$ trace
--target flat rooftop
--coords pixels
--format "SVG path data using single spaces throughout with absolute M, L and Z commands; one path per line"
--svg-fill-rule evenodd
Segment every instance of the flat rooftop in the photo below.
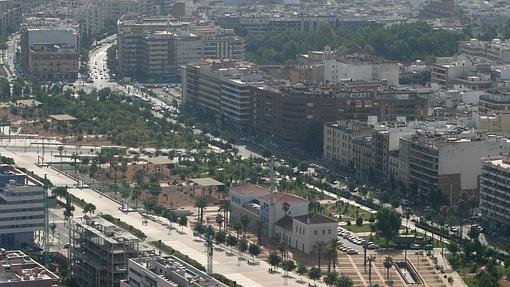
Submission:
M 127 241 L 138 242 L 143 241 L 131 233 L 121 228 L 105 219 L 101 217 L 96 216 L 89 219 L 81 220 L 74 220 L 75 224 L 79 225 L 90 232 L 113 244 L 119 243 L 123 243 Z

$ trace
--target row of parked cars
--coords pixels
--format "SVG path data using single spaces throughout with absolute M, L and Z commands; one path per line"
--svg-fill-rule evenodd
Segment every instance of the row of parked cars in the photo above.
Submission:
M 379 246 L 372 242 L 368 241 L 350 233 L 350 232 L 341 228 L 339 228 L 337 233 L 338 237 L 341 237 L 349 241 L 354 244 L 362 246 L 366 246 L 366 248 L 372 250 L 379 249 Z M 350 255 L 354 255 L 359 253 L 356 250 L 351 247 L 347 246 L 343 243 L 339 243 L 337 248 L 345 252 Z

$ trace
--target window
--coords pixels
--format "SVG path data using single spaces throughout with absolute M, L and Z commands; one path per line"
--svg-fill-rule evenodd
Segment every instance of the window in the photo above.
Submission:
M 314 232 L 314 235 L 318 235 L 318 231 L 316 229 Z
M 323 228 L 322 233 L 322 235 L 325 235 L 325 230 Z
M 328 229 L 328 234 L 331 234 L 331 229 Z

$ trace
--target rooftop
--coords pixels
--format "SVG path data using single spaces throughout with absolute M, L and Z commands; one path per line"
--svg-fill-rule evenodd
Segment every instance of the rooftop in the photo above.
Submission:
M 79 225 L 90 232 L 113 244 L 119 243 L 123 243 L 128 241 L 137 242 L 142 241 L 137 237 L 131 233 L 121 228 L 107 220 L 101 217 L 96 216 L 96 217 L 89 218 L 84 220 L 74 220 L 75 224 Z
M 29 281 L 33 282 L 48 281 L 55 284 L 60 283 L 60 278 L 56 275 L 26 255 L 20 250 L 6 251 L 3 247 L 0 251 L 0 283 L 9 283 Z M 50 286 L 52 285 L 46 284 L 43 286 Z M 40 287 L 44 285 L 36 285 Z
M 77 119 L 69 115 L 65 114 L 59 114 L 57 115 L 49 115 L 49 119 L 50 118 L 56 121 L 76 121 Z
M 333 223 L 337 223 L 337 221 L 331 218 L 327 217 L 323 215 L 313 213 L 311 214 L 299 216 L 294 217 L 294 220 L 296 220 L 306 224 L 318 224 Z
M 240 184 L 234 185 L 231 187 L 231 191 L 240 194 L 255 194 L 264 195 L 270 192 L 269 190 L 264 187 L 257 185 L 249 183 L 245 184 Z
M 191 181 L 196 184 L 200 186 L 223 186 L 224 184 L 212 178 L 192 178 Z
M 275 204 L 282 204 L 285 202 L 289 203 L 290 205 L 295 204 L 301 204 L 308 203 L 309 201 L 303 198 L 296 195 L 291 194 L 282 192 L 277 192 L 277 193 L 265 195 L 266 196 L 261 197 L 261 200 L 263 200 L 267 202 L 271 202 L 272 199 Z

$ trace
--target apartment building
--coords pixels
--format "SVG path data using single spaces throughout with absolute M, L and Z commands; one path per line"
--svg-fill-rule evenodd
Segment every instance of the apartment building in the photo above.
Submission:
M 481 41 L 477 39 L 471 39 L 468 41 L 464 41 L 459 43 L 459 53 L 471 56 L 484 58 L 490 61 L 494 61 L 498 63 L 510 63 L 510 41 L 495 39 L 491 41 Z
M 255 64 L 244 61 L 238 61 L 227 59 L 222 60 L 218 59 L 207 59 L 189 63 L 183 67 L 182 73 L 183 97 L 183 105 L 196 106 L 207 112 L 215 118 L 237 128 L 245 128 L 249 125 L 252 118 L 252 105 L 253 101 L 250 85 L 255 84 L 263 80 L 263 75 L 259 73 L 258 68 Z
M 244 56 L 244 43 L 242 39 L 236 36 L 232 30 L 220 28 L 209 23 L 183 21 L 167 17 L 136 17 L 124 16 L 118 22 L 118 54 L 120 71 L 122 75 L 142 80 L 165 81 L 175 82 L 181 79 L 181 66 L 205 58 L 225 59 L 229 58 L 240 59 Z
M 83 287 L 102 287 L 106 286 L 119 287 L 120 281 L 127 278 L 128 270 L 128 259 L 141 256 L 140 245 L 142 240 L 121 228 L 101 217 L 93 217 L 73 221 L 72 226 L 72 241 L 71 252 L 72 276 L 75 280 L 76 286 Z
M 133 258 L 128 260 L 128 272 L 127 279 L 121 281 L 120 287 L 137 287 L 142 286 L 165 287 L 225 287 L 227 286 L 200 270 L 174 256 L 151 256 L 149 257 Z
M 478 197 L 479 183 L 479 177 L 482 172 L 480 159 L 485 156 L 496 155 L 510 151 L 510 143 L 506 138 L 489 134 L 478 134 L 460 129 L 447 133 L 419 132 L 408 138 L 400 138 L 401 142 L 407 140 L 408 168 L 408 183 L 415 188 L 418 196 L 428 197 L 438 189 L 451 205 L 456 205 L 462 191 Z
M 381 83 L 351 82 L 349 81 L 335 84 L 297 85 L 277 84 L 266 84 L 253 87 L 254 110 L 252 123 L 256 132 L 280 139 L 284 141 L 297 142 L 304 138 L 306 127 L 316 123 L 332 122 L 347 119 L 366 121 L 369 116 L 375 116 L 381 121 L 395 120 L 400 117 L 410 120 L 423 120 L 427 114 L 428 103 L 426 99 L 418 95 L 413 91 L 396 89 Z
M 374 126 L 365 122 L 354 120 L 347 120 L 330 123 L 325 123 L 324 128 L 323 155 L 325 159 L 334 161 L 344 168 L 355 168 L 355 164 L 360 164 L 362 155 L 369 150 L 372 150 L 372 145 L 365 150 L 363 149 L 365 141 L 368 141 L 367 137 L 372 137 Z M 357 144 L 354 146 L 354 141 Z
M 485 157 L 481 159 L 482 165 L 480 180 L 480 202 L 479 206 L 482 214 L 482 217 L 496 223 L 508 225 L 510 221 L 510 208 L 507 202 L 510 194 L 510 159 L 508 155 L 503 155 L 501 156 Z
M 21 16 L 21 4 L 16 0 L 4 0 L 0 2 L 0 36 L 6 36 L 15 31 L 19 28 L 22 19 Z
M 58 276 L 31 258 L 20 250 L 7 250 L 1 247 L 0 252 L 0 287 L 56 287 L 61 286 L 61 281 Z
M 70 19 L 44 18 L 28 18 L 25 23 L 21 31 L 21 62 L 30 78 L 46 81 L 58 81 L 65 80 L 69 81 L 77 79 L 79 70 L 80 43 L 79 38 L 79 24 Z
M 29 248 L 34 246 L 34 232 L 43 230 L 44 224 L 44 188 L 39 185 L 35 185 L 29 181 L 26 175 L 7 165 L 2 165 L 0 168 L 0 247 L 12 249 Z
M 443 88 L 447 88 L 452 87 L 455 82 L 456 78 L 466 78 L 471 74 L 477 72 L 477 65 L 471 60 L 464 57 L 438 57 L 435 62 L 431 68 L 431 81 L 436 84 Z

